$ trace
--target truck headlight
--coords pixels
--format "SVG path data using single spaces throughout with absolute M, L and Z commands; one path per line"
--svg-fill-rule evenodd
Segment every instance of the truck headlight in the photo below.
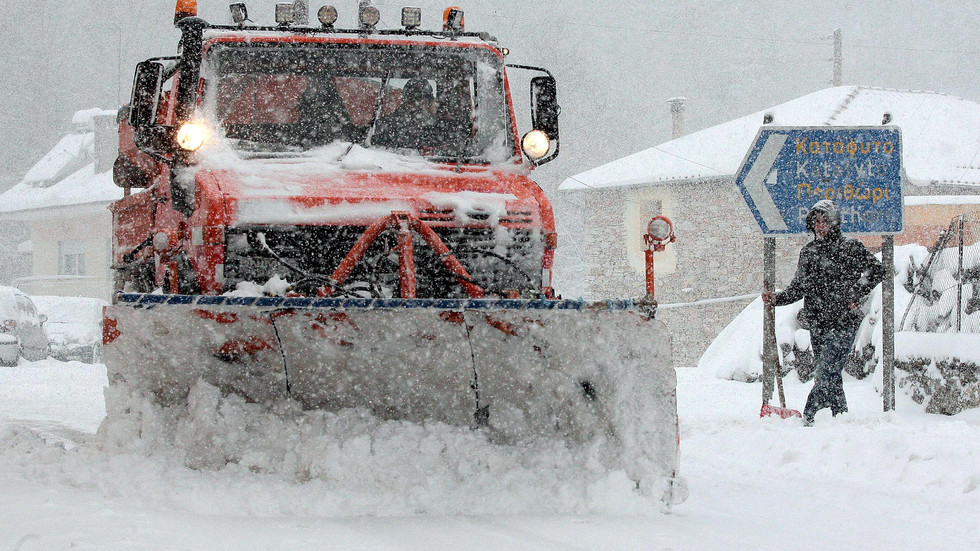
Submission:
M 547 154 L 551 147 L 550 140 L 546 133 L 540 130 L 532 130 L 526 134 L 522 139 L 522 148 L 525 154 L 534 161 L 542 158 Z
M 319 8 L 317 15 L 319 21 L 323 27 L 332 27 L 338 18 L 338 13 L 335 7 L 331 5 L 326 5 Z
M 178 146 L 187 151 L 195 151 L 203 145 L 206 135 L 206 130 L 203 124 L 192 122 L 187 122 L 180 127 L 177 133 L 176 139 Z
M 372 29 L 377 25 L 380 20 L 380 13 L 377 7 L 367 5 L 360 8 L 359 13 L 359 22 L 362 28 L 367 29 Z

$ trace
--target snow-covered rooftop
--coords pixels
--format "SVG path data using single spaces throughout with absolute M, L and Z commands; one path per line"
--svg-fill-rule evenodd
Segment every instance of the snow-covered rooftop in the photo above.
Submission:
M 7 191 L 0 195 L 0 214 L 57 207 L 110 202 L 122 197 L 124 191 L 113 183 L 111 171 L 95 172 L 95 153 L 94 120 L 96 116 L 115 115 L 115 111 L 105 111 L 98 108 L 76 112 L 72 119 L 73 131 L 65 136 L 26 173 L 23 180 Z
M 824 89 L 762 111 L 687 135 L 600 166 L 568 178 L 560 185 L 559 190 L 575 190 L 636 185 L 657 185 L 678 181 L 734 176 L 751 145 L 766 113 L 774 115 L 773 124 L 781 126 L 864 126 L 881 124 L 884 113 L 892 114 L 891 124 L 902 129 L 905 172 L 910 182 L 917 185 L 944 184 L 980 185 L 980 104 L 941 93 L 885 89 L 854 86 L 845 86 Z

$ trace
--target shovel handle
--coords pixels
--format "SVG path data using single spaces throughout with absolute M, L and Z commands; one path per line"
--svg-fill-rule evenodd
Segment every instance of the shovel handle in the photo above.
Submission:
M 784 392 L 783 382 L 781 372 L 782 371 L 781 366 L 780 354 L 778 345 L 778 341 L 776 341 L 774 327 L 773 332 L 772 339 L 775 344 L 774 358 L 775 362 L 775 375 L 780 403 L 781 408 L 786 408 L 786 402 Z

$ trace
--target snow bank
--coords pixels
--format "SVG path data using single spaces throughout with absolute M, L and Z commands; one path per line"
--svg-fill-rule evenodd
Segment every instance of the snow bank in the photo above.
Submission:
M 78 362 L 59 362 L 52 359 L 34 362 L 21 359 L 18 366 L 0 368 L 0 424 L 9 419 L 26 420 L 40 423 L 45 426 L 56 421 L 61 428 L 74 432 L 93 432 L 105 415 L 105 409 L 101 395 L 106 383 L 105 367 L 101 364 L 86 364 Z
M 345 463 L 348 472 L 328 464 L 303 483 L 280 474 L 246 469 L 190 470 L 169 446 L 138 448 L 132 439 L 114 448 L 106 435 L 78 434 L 66 445 L 23 420 L 29 409 L 12 410 L 31 396 L 12 389 L 45 388 L 46 395 L 34 397 L 33 408 L 48 407 L 70 388 L 75 399 L 101 407 L 104 372 L 80 388 L 65 363 L 38 362 L 18 371 L 0 371 L 0 413 L 18 421 L 0 424 L 0 499 L 6 506 L 0 518 L 0 547 L 30 549 L 294 549 L 352 548 L 389 549 L 696 549 L 708 551 L 738 549 L 870 549 L 978 549 L 980 536 L 975 519 L 980 499 L 980 410 L 949 417 L 922 414 L 900 393 L 897 411 L 882 414 L 877 378 L 844 381 L 851 413 L 834 419 L 824 410 L 810 429 L 795 420 L 758 419 L 759 387 L 704 376 L 696 369 L 678 369 L 678 402 L 685 472 L 691 481 L 691 498 L 668 515 L 657 514 L 615 473 L 586 487 L 555 484 L 549 480 L 570 467 L 560 461 L 580 459 L 563 452 L 489 449 L 471 433 L 444 427 L 381 422 L 354 414 L 331 418 L 352 430 L 345 439 L 300 442 L 302 447 L 334 450 L 325 460 Z M 602 514 L 529 514 L 533 505 L 569 499 L 573 502 L 555 509 L 571 510 L 586 495 Z M 237 438 L 240 408 L 218 399 L 220 415 L 201 415 L 194 423 L 216 423 Z M 802 404 L 810 385 L 787 379 L 786 394 L 791 407 Z M 317 433 L 295 422 L 284 429 L 282 438 L 309 438 Z M 153 409 L 132 411 L 153 431 Z M 449 512 L 392 519 L 392 515 L 426 510 Z M 380 518 L 337 519 L 373 509 Z M 78 415 L 67 407 L 59 421 L 77 423 Z M 195 392 L 202 403 L 215 396 L 204 386 Z M 287 455 L 251 463 L 282 465 Z M 100 420 L 88 420 L 91 434 Z
M 382 420 L 357 410 L 328 413 L 302 410 L 286 400 L 267 406 L 249 404 L 235 396 L 223 396 L 215 387 L 202 382 L 193 388 L 186 411 L 167 410 L 138 395 L 120 395 L 118 389 L 106 389 L 110 410 L 96 435 L 78 438 L 72 445 L 46 440 L 34 431 L 13 425 L 0 429 L 0 460 L 6 469 L 45 483 L 60 483 L 99 491 L 111 498 L 211 515 L 304 516 L 393 516 L 421 514 L 491 514 L 608 512 L 613 513 L 652 513 L 659 510 L 657 504 L 634 493 L 634 484 L 621 472 L 608 473 L 595 459 L 602 450 L 569 448 L 559 444 L 530 448 L 491 444 L 481 432 L 435 423 L 426 425 Z
M 936 362 L 956 360 L 966 363 L 980 365 L 980 334 L 970 333 L 919 333 L 903 332 L 896 338 L 895 355 L 896 360 L 906 361 L 917 359 L 930 359 Z
M 719 378 L 748 382 L 760 380 L 762 368 L 763 303 L 760 296 L 751 303 L 718 335 L 699 360 L 698 368 L 710 372 Z M 776 334 L 778 343 L 791 345 L 795 343 L 803 349 L 809 349 L 809 338 L 806 332 L 800 332 L 796 317 L 802 306 L 801 302 L 782 308 L 776 308 Z
M 604 434 L 586 443 L 547 438 L 507 441 L 495 430 L 478 430 L 436 421 L 414 422 L 385 420 L 363 408 L 351 407 L 337 411 L 304 410 L 297 401 L 284 397 L 255 404 L 199 379 L 192 383 L 186 402 L 165 406 L 152 397 L 121 384 L 108 388 L 105 367 L 47 360 L 0 373 L 0 482 L 13 478 L 98 492 L 111 500 L 202 515 L 324 517 L 481 514 L 566 513 L 654 514 L 662 511 L 660 499 L 670 481 L 659 477 L 639 484 L 632 470 L 651 469 L 659 473 L 664 458 L 637 452 L 637 446 L 667 456 L 676 471 L 675 384 L 673 369 L 657 370 L 658 378 L 644 372 L 619 374 L 616 387 L 625 390 L 609 400 L 618 424 L 635 426 L 635 430 Z M 669 359 L 666 338 L 647 338 L 635 346 L 621 339 L 600 349 L 618 349 L 622 354 L 651 358 L 649 347 L 657 348 L 657 362 Z M 589 340 L 569 344 L 577 358 L 602 339 L 598 332 Z M 620 467 L 609 467 L 620 445 L 637 459 Z M 669 419 L 651 417 L 650 408 L 669 398 Z M 269 292 L 286 283 L 276 278 L 253 291 Z M 640 407 L 622 398 L 631 392 L 641 399 Z M 169 369 L 161 361 L 155 365 L 160 372 Z M 493 387 L 486 382 L 484 390 L 492 395 Z M 73 419 L 68 427 L 57 419 Z M 647 447 L 648 439 L 662 444 Z

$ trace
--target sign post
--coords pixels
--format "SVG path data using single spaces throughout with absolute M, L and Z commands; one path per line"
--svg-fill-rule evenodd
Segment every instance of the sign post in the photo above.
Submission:
M 807 234 L 806 217 L 813 205 L 821 199 L 834 200 L 840 208 L 842 233 L 883 235 L 883 263 L 886 273 L 883 285 L 883 341 L 882 350 L 883 372 L 883 405 L 885 412 L 894 409 L 894 268 L 893 235 L 903 231 L 903 205 L 901 185 L 901 131 L 892 126 L 842 127 L 788 127 L 762 126 L 736 175 L 736 183 L 765 237 L 765 290 L 773 289 L 775 237 Z M 764 381 L 769 381 L 774 373 L 777 350 L 767 350 L 771 345 L 764 340 Z M 772 391 L 771 384 L 764 384 L 764 400 L 768 399 Z M 766 318 L 764 324 L 774 322 Z
M 779 369 L 778 354 L 778 343 L 775 339 L 775 307 L 766 304 L 763 311 L 763 404 L 767 404 L 773 395 L 775 376 L 781 375 L 775 372 Z M 775 259 L 776 247 L 775 238 L 769 237 L 764 237 L 764 252 L 763 291 L 770 292 L 775 292 Z
M 883 299 L 882 304 L 882 337 L 883 385 L 882 389 L 883 411 L 891 411 L 895 409 L 894 341 L 894 240 L 892 235 L 884 235 L 882 246 L 882 261 L 885 271 L 882 292 Z

